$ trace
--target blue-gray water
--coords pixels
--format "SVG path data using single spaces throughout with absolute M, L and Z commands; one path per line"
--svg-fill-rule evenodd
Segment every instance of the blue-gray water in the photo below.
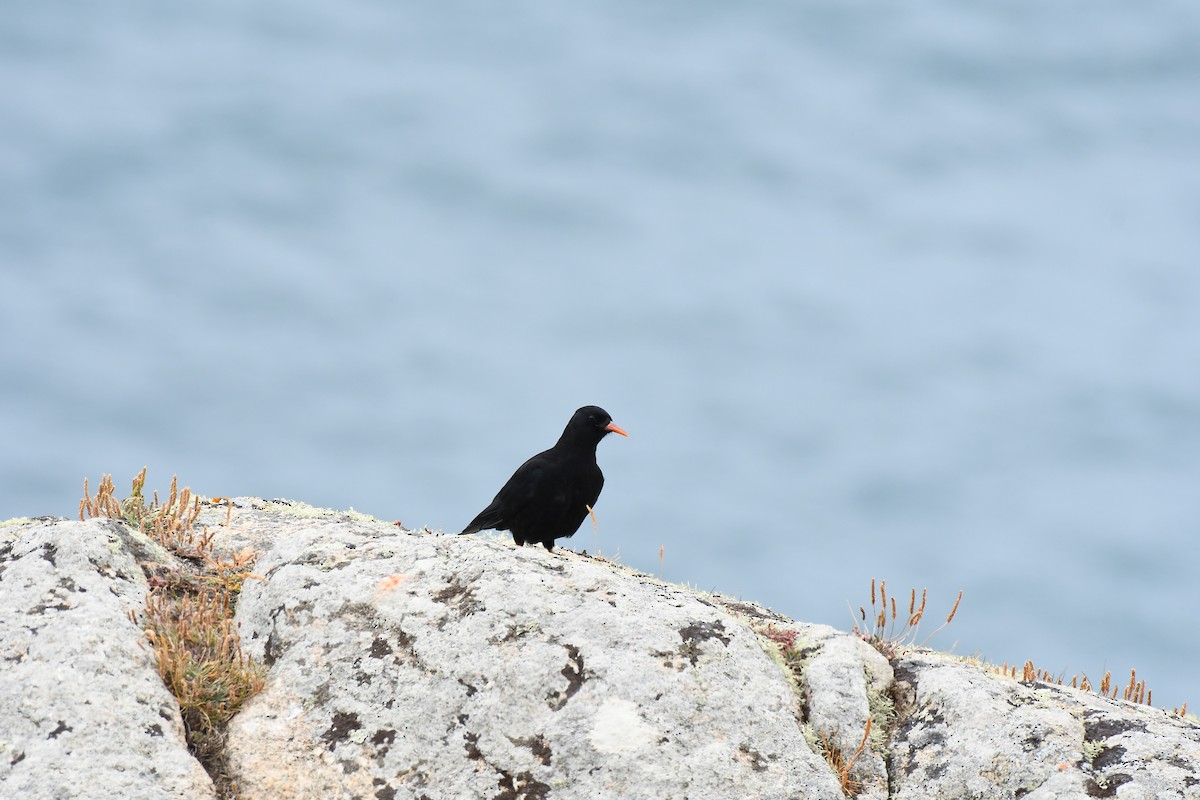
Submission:
M 601 550 L 637 567 L 671 579 L 759 600 L 794 617 L 847 627 L 876 575 L 896 589 L 929 586 L 933 619 L 965 589 L 960 615 L 931 645 L 1070 674 L 1140 671 L 1159 705 L 1198 704 L 1196 599 L 1200 520 L 1200 10 L 1194 2 L 814 3 L 403 4 L 222 1 L 198 5 L 37 3 L 8 8 L 0 28 L 0 516 L 74 513 L 84 477 L 114 472 L 121 490 L 144 464 L 159 489 L 175 474 L 202 494 L 283 496 L 445 530 L 461 529 L 524 458 L 552 443 L 577 405 L 602 404 L 633 436 L 600 445 L 607 485 L 598 507 Z M 595 548 L 590 523 L 568 546 Z

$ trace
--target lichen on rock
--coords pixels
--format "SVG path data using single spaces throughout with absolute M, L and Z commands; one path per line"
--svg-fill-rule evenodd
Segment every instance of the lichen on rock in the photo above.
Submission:
M 1200 798 L 1200 723 L 1151 708 L 1062 687 L 1000 676 L 981 666 L 919 648 L 898 648 L 888 659 L 854 635 L 789 619 L 749 602 L 689 590 L 583 555 L 513 547 L 504 540 L 419 533 L 366 517 L 279 501 L 237 498 L 204 509 L 197 521 L 221 553 L 256 549 L 255 579 L 244 582 L 235 613 L 243 649 L 267 669 L 266 687 L 230 723 L 223 759 L 239 798 L 451 798 L 688 800 L 842 798 L 844 785 L 864 798 Z M 0 797 L 213 797 L 208 777 L 183 747 L 178 708 L 161 683 L 131 614 L 145 603 L 146 579 L 139 563 L 165 558 L 117 521 L 34 520 L 0 529 Z M 824 759 L 830 747 L 846 757 L 862 746 L 845 776 Z

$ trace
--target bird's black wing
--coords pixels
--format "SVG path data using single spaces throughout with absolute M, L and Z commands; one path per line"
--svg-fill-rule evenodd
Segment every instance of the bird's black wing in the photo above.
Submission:
M 491 503 L 473 519 L 461 533 L 467 534 L 489 529 L 507 530 L 516 516 L 537 494 L 544 481 L 546 471 L 541 454 L 537 454 L 519 467 L 497 494 Z

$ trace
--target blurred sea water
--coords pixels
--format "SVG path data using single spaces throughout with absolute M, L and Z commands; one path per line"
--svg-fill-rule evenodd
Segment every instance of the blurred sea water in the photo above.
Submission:
M 876 576 L 896 592 L 929 586 L 932 620 L 966 592 L 957 618 L 930 645 L 1062 673 L 1145 677 L 1158 705 L 1195 704 L 1200 641 L 1194 611 L 1200 539 L 1200 7 L 1188 2 L 966 5 L 950 3 L 544 4 L 410 6 L 218 1 L 201 6 L 30 4 L 8 10 L 0 40 L 0 516 L 74 514 L 84 477 L 112 471 L 120 489 L 145 464 L 159 489 L 175 474 L 201 494 L 288 497 L 448 531 L 462 529 L 523 459 L 552 443 L 576 406 L 600 403 L 631 436 L 599 447 L 607 482 L 598 517 L 568 543 L 701 588 L 752 598 L 798 618 L 848 628 Z

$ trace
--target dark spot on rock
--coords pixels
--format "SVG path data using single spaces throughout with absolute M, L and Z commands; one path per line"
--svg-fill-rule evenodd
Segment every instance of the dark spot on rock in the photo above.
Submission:
M 59 586 L 66 591 L 70 592 L 81 591 L 87 591 L 84 589 L 80 589 L 76 584 L 73 579 L 68 576 L 62 576 L 59 581 Z
M 393 636 L 398 646 L 406 650 L 411 651 L 413 646 L 414 638 L 399 627 L 394 627 L 389 629 L 389 633 Z
M 1092 778 L 1088 778 L 1085 782 L 1084 786 L 1086 794 L 1090 797 L 1105 798 L 1115 797 L 1119 787 L 1132 780 L 1131 776 L 1123 773 L 1107 776 L 1102 785 Z
M 462 584 L 456 575 L 446 587 L 433 595 L 435 601 L 446 605 L 456 611 L 458 619 L 471 615 L 483 607 L 476 599 L 473 588 L 468 584 Z M 443 618 L 438 624 L 439 630 L 443 629 L 448 620 Z
M 376 791 L 375 796 L 378 800 L 394 800 L 397 791 L 392 787 L 385 784 Z
M 718 620 L 714 622 L 695 622 L 680 629 L 679 633 L 683 641 L 679 647 L 679 654 L 688 660 L 692 666 L 696 666 L 701 652 L 700 643 L 710 639 L 717 639 L 727 646 L 729 641 L 722 622 Z
M 688 661 L 692 666 L 696 666 L 701 652 L 700 648 L 696 641 L 688 639 L 684 641 L 678 648 L 678 654 Z
M 74 607 L 64 599 L 60 599 L 57 603 L 51 604 L 40 604 L 29 611 L 30 614 L 38 614 L 43 613 L 48 610 L 64 611 L 69 610 Z
M 655 650 L 650 653 L 652 657 L 661 659 L 662 666 L 664 667 L 681 671 L 686 668 L 686 653 L 681 660 L 681 653 L 674 651 L 659 651 Z
M 896 680 L 905 682 L 915 686 L 917 682 L 917 672 L 915 667 L 908 662 L 901 660 L 897 660 L 892 663 L 893 671 Z
M 376 745 L 386 744 L 390 744 L 394 742 L 396 735 L 396 729 L 378 729 L 371 739 L 371 742 Z
M 1018 800 L 1019 800 L 1031 792 L 1032 790 L 1024 788 L 1017 788 L 1013 796 Z
M 556 692 L 548 698 L 553 710 L 557 711 L 562 709 L 573 695 L 578 692 L 584 682 L 584 661 L 578 648 L 572 644 L 565 645 L 567 650 L 568 658 L 566 666 L 561 670 L 561 674 L 567 679 L 568 685 L 564 691 Z
M 1099 751 L 1099 752 L 1092 761 L 1093 768 L 1098 771 L 1104 771 L 1121 762 L 1126 751 L 1125 748 L 1119 745 L 1106 747 Z
M 1035 732 L 1026 737 L 1022 743 L 1022 747 L 1025 752 L 1032 752 L 1037 750 L 1044 742 L 1044 736 L 1040 733 Z
M 530 626 L 513 624 L 509 625 L 505 635 L 491 637 L 488 641 L 492 644 L 498 644 L 514 642 L 526 637 L 531 631 Z
M 683 640 L 693 640 L 699 642 L 714 638 L 719 639 L 726 647 L 730 641 L 721 620 L 709 622 L 703 621 L 695 622 L 680 629 L 679 632 Z
M 514 776 L 507 772 L 501 770 L 498 785 L 500 791 L 492 800 L 543 800 L 549 796 L 550 786 L 534 779 L 531 773 L 527 771 L 519 773 Z
M 338 743 L 345 741 L 351 732 L 362 727 L 357 714 L 340 712 L 335 712 L 332 717 L 331 726 L 320 738 L 328 744 L 331 751 L 335 749 Z
M 468 758 L 477 761 L 485 761 L 482 753 L 477 746 L 479 735 L 467 730 L 464 734 L 464 747 Z
M 1189 772 L 1193 772 L 1196 765 L 1194 762 L 1180 755 L 1176 754 L 1163 758 L 1164 761 L 1182 770 Z
M 56 562 L 57 550 L 56 545 L 47 542 L 42 545 L 42 557 L 52 565 L 57 566 Z
M 461 583 L 456 575 L 446 587 L 434 594 L 433 599 L 438 603 L 448 604 L 462 596 L 468 594 L 472 591 L 470 587 Z
M 394 652 L 394 651 L 387 641 L 382 637 L 376 637 L 373 641 L 369 654 L 373 658 L 381 658 Z
M 1144 722 L 1103 717 L 1098 713 L 1093 713 L 1085 716 L 1085 739 L 1089 741 L 1097 741 L 1110 738 L 1129 731 L 1145 732 L 1146 726 Z
M 893 740 L 895 744 L 890 755 L 888 768 L 889 774 L 898 775 L 901 770 L 910 777 L 922 767 L 916 755 L 918 751 L 941 747 L 946 743 L 945 720 L 940 710 L 928 703 L 902 720 L 896 730 Z M 926 771 L 926 779 L 933 775 L 934 768 Z M 946 770 L 943 764 L 937 774 L 940 774 Z
M 365 685 L 371 685 L 372 681 L 372 677 L 368 674 L 366 672 L 360 671 L 355 676 L 356 685 L 360 686 Z
M 466 696 L 470 697 L 477 693 L 476 687 L 468 683 L 460 677 L 457 681 L 466 688 Z
M 26 756 L 25 752 L 21 751 L 15 755 L 10 762 L 10 767 L 14 766 L 24 760 Z
M 369 623 L 373 623 L 375 616 L 375 610 L 369 603 L 359 603 L 345 602 L 338 610 L 334 612 L 333 616 L 338 617 L 347 616 L 359 618 Z
M 790 622 L 792 621 L 766 609 L 740 602 L 723 600 L 720 602 L 725 608 L 732 612 L 756 619 L 780 622 Z
M 360 768 L 357 764 L 349 760 L 342 760 L 341 763 L 343 774 L 350 774 L 359 770 Z
M 146 734 L 152 737 L 159 737 L 163 736 L 163 731 L 161 725 L 155 723 L 148 726 L 145 730 Z
M 738 752 L 741 756 L 741 759 L 750 764 L 753 771 L 759 772 L 766 771 L 768 767 L 767 763 L 760 753 L 752 748 L 748 744 L 742 743 L 738 748 Z
M 56 728 L 46 737 L 50 739 L 56 739 L 61 733 L 70 732 L 74 729 L 70 726 L 67 726 L 63 720 L 59 720 Z
M 280 655 L 282 655 L 283 649 L 280 644 L 276 641 L 274 630 L 268 636 L 264 646 L 264 653 L 263 664 L 269 668 L 275 664 Z
M 539 760 L 542 765 L 550 766 L 552 755 L 551 747 L 542 734 L 531 738 L 509 739 L 512 743 L 519 746 L 528 747 L 533 755 Z
M 279 619 L 280 615 L 285 613 L 286 609 L 285 605 L 280 604 L 268 613 L 268 617 L 272 622 L 272 630 L 268 635 L 267 640 L 264 645 L 264 662 L 267 667 L 271 667 L 282 654 L 284 649 L 277 639 L 275 630 L 279 624 Z

